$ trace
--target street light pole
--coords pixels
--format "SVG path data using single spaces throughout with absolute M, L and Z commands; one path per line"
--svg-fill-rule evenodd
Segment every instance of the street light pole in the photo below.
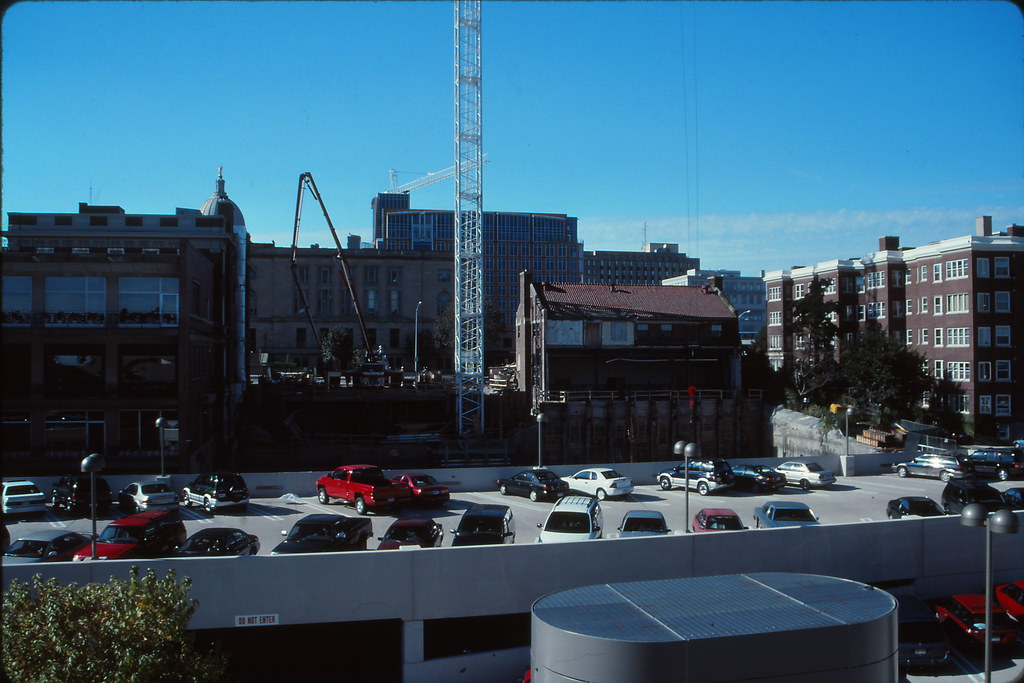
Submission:
M 985 526 L 985 618 L 984 641 L 984 659 L 985 683 L 991 683 L 992 659 L 992 586 L 993 581 L 992 560 L 992 533 L 1016 534 L 1019 530 L 1019 523 L 1013 512 L 1006 508 L 998 510 L 990 515 L 986 507 L 979 503 L 972 503 L 964 507 L 961 513 L 961 524 L 965 526 Z
M 545 417 L 543 412 L 538 412 L 536 418 L 538 430 L 538 438 L 537 449 L 538 451 L 537 468 L 542 468 L 542 463 L 543 440 L 542 438 L 542 427 Z
M 164 431 L 166 420 L 162 417 L 158 417 L 155 422 L 155 425 L 159 431 L 160 463 L 160 475 L 162 478 L 165 474 L 164 457 L 165 450 L 164 439 Z
M 422 302 L 421 300 L 417 302 L 414 317 L 414 368 L 414 386 L 418 386 L 419 373 L 418 356 L 418 325 L 419 313 Z
M 83 473 L 88 472 L 90 475 L 91 490 L 90 495 L 90 506 L 92 527 L 91 556 L 92 560 L 96 558 L 97 521 L 96 516 L 96 473 L 104 468 L 105 464 L 104 457 L 98 453 L 92 453 L 84 458 L 81 462 L 81 470 Z

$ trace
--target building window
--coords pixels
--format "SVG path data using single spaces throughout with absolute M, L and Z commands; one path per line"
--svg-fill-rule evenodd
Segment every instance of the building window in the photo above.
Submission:
M 905 302 L 905 313 L 908 317 L 913 314 L 913 300 L 908 298 Z
M 952 279 L 962 279 L 968 277 L 968 259 L 959 259 L 946 262 L 945 265 L 945 276 L 947 280 Z
M 395 315 L 399 313 L 400 309 L 400 290 L 389 290 L 389 310 L 390 314 Z
M 1010 268 L 1009 257 L 994 257 L 994 277 L 999 278 L 1010 278 Z
M 45 346 L 44 351 L 44 395 L 50 398 L 93 397 L 101 396 L 105 391 L 104 348 L 100 345 L 76 345 Z
M 614 321 L 610 323 L 610 340 L 614 342 L 626 342 L 626 323 L 621 321 Z
M 919 269 L 919 282 L 926 282 L 928 279 L 928 269 L 927 265 L 921 265 Z
M 445 283 L 451 281 L 451 271 L 445 270 L 439 270 L 437 273 L 437 281 L 440 283 Z
M 857 306 L 857 321 L 866 321 L 866 309 L 865 305 L 861 304 Z
M 991 327 L 977 327 L 977 345 L 980 347 L 988 347 L 992 345 Z
M 397 328 L 389 328 L 389 346 L 393 349 L 400 347 L 400 330 Z
M 947 365 L 948 380 L 955 382 L 970 382 L 970 367 L 971 365 L 969 361 L 950 361 Z
M 804 296 L 805 286 L 802 282 L 794 285 L 794 299 L 802 299 Z
M 943 345 L 943 328 L 934 328 L 934 346 L 939 347 Z
M 990 293 L 980 292 L 977 295 L 977 311 L 980 313 L 986 313 L 991 311 L 991 297 Z
M 177 362 L 177 349 L 173 346 L 151 345 L 123 345 L 118 348 L 119 363 L 118 376 L 120 392 L 136 395 L 160 396 L 171 397 L 176 396 L 178 379 Z
M 999 347 L 1009 347 L 1011 344 L 1011 330 L 1010 326 L 995 326 L 995 345 Z
M 966 413 L 969 412 L 969 405 L 968 396 L 963 393 L 955 393 L 949 395 L 950 403 L 950 409 L 954 412 Z
M 45 278 L 45 308 L 46 324 L 52 326 L 102 326 L 105 322 L 105 279 L 101 277 L 72 277 L 54 276 Z
M 911 329 L 906 329 L 906 340 L 905 342 L 907 346 L 913 345 L 914 341 L 914 331 Z
M 988 258 L 980 257 L 976 259 L 976 274 L 977 278 L 990 278 L 990 262 Z
M 929 301 L 927 296 L 923 296 L 920 300 L 920 306 L 919 306 L 921 314 L 927 314 L 929 310 L 928 303 L 929 305 Z
M 366 298 L 367 304 L 366 308 L 369 314 L 375 314 L 377 311 L 377 291 L 374 289 L 368 289 L 366 293 L 367 299 Z
M 51 411 L 46 414 L 44 426 L 44 449 L 51 455 L 71 455 L 80 456 L 82 452 L 100 451 L 105 451 L 104 430 L 104 418 L 103 411 L 69 411 L 65 412 Z
M 769 314 L 769 326 L 778 326 L 782 324 L 782 311 L 771 311 Z
M 328 288 L 320 288 L 318 295 L 318 311 L 320 314 L 331 315 L 333 312 L 333 291 Z
M 965 293 L 958 293 L 956 294 L 951 294 L 946 296 L 946 313 L 950 314 L 965 313 L 969 312 L 969 294 Z
M 929 342 L 929 330 L 926 328 L 922 328 L 919 335 L 920 339 L 920 343 L 923 345 L 927 345 Z
M 970 328 L 964 327 L 959 328 L 947 328 L 945 342 L 947 347 L 965 347 L 970 346 Z
M 933 315 L 942 315 L 942 302 L 943 298 L 940 296 L 934 296 L 933 299 Z
M 932 278 L 934 282 L 940 282 L 942 278 L 942 263 L 934 263 L 933 266 L 933 273 Z
M 1011 313 L 1011 303 L 1010 292 L 1006 291 L 997 291 L 995 294 L 995 313 Z
M 782 350 L 782 335 L 770 335 L 768 340 L 769 342 L 769 350 Z
M 984 382 L 991 381 L 992 377 L 992 366 L 991 362 L 986 361 L 978 362 L 977 373 L 977 380 L 980 382 Z
M 865 293 L 865 280 L 864 276 L 859 275 L 855 277 L 855 289 L 857 293 Z
M 329 284 L 331 281 L 331 269 L 322 266 L 319 270 L 319 282 L 322 284 Z
M 877 289 L 885 286 L 885 271 L 874 271 L 867 273 L 866 277 L 867 289 Z
M 867 318 L 870 320 L 884 319 L 886 316 L 886 302 L 869 302 L 867 305 Z
M 1011 406 L 1012 404 L 1010 395 L 995 395 L 995 409 L 994 414 L 998 416 L 1008 416 L 1012 415 Z
M 905 307 L 904 302 L 900 301 L 893 301 L 892 314 L 893 318 L 902 318 L 904 313 Z
M 160 450 L 159 431 L 155 424 L 157 419 L 162 417 L 166 420 L 178 420 L 178 411 L 144 410 L 121 410 L 119 414 L 119 425 L 120 445 L 122 450 L 139 451 L 149 451 L 154 455 Z
M 1000 382 L 1007 382 L 1011 381 L 1011 360 L 995 360 L 995 381 Z
M 2 276 L 2 307 L 3 315 L 2 319 L 3 325 L 17 325 L 24 326 L 30 324 L 32 307 L 31 302 L 31 276 Z
M 943 379 L 943 368 L 944 364 L 943 360 L 934 360 L 934 369 L 933 376 L 937 379 Z
M 389 271 L 389 283 L 395 285 L 401 282 L 401 268 L 390 268 Z
M 992 414 L 992 395 L 982 395 L 978 397 L 978 410 L 979 414 Z
M 378 280 L 378 271 L 376 267 L 364 267 L 364 280 L 366 284 L 376 284 Z
M 781 293 L 781 286 L 773 286 L 768 288 L 768 292 L 767 301 L 781 301 L 782 298 Z

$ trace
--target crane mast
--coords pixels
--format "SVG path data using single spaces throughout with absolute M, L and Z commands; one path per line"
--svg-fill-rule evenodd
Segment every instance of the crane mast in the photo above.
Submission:
M 458 432 L 463 435 L 482 433 L 484 425 L 484 359 L 482 209 L 482 173 L 483 165 L 481 88 L 482 84 L 481 51 L 481 0 L 455 0 L 455 285 L 455 370 L 457 389 Z

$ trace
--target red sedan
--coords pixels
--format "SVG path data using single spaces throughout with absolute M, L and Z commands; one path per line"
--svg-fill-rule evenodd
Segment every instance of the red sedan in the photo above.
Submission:
M 1001 585 L 996 587 L 995 594 L 997 600 L 1000 606 L 1004 609 L 1011 618 L 1020 623 L 1024 623 L 1024 581 L 1017 581 L 1010 583 Z
M 703 532 L 729 530 L 741 530 L 745 528 L 736 512 L 728 508 L 703 508 L 693 517 L 691 529 L 695 532 Z
M 450 492 L 449 488 L 439 483 L 433 476 L 426 474 L 403 474 L 392 478 L 392 482 L 404 484 L 412 490 L 412 502 L 416 504 L 441 505 L 450 500 Z
M 976 645 L 984 644 L 985 636 L 985 596 L 980 594 L 963 594 L 938 602 L 935 607 L 937 617 L 942 624 L 953 631 L 953 634 Z M 1008 618 L 1006 610 L 997 604 L 993 604 L 991 618 L 992 629 L 991 634 L 992 645 L 1011 646 L 1017 641 L 1017 630 L 1012 621 Z

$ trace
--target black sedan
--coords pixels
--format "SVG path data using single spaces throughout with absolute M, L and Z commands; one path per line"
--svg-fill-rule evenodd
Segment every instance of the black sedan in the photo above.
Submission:
M 908 516 L 926 517 L 935 516 L 941 516 L 945 514 L 943 510 L 934 500 L 927 497 L 913 496 L 906 496 L 891 500 L 887 505 L 887 515 L 889 519 L 898 519 Z
M 178 548 L 175 555 L 181 557 L 212 556 L 233 556 L 254 555 L 258 554 L 260 547 L 259 538 L 240 529 L 223 527 L 215 527 L 201 530 L 189 537 L 183 545 Z
M 511 494 L 528 496 L 532 502 L 542 498 L 553 499 L 565 496 L 569 490 L 569 484 L 550 471 L 542 468 L 520 471 L 511 477 L 496 480 L 499 492 L 503 495 Z
M 755 492 L 768 491 L 776 491 L 782 489 L 786 483 L 786 476 L 764 465 L 730 464 L 733 473 L 735 477 L 735 487 L 744 488 Z
M 369 519 L 348 517 L 340 515 L 326 514 L 310 514 L 297 521 L 289 532 L 281 531 L 287 537 L 271 551 L 272 555 L 299 553 L 333 552 L 359 550 L 367 550 L 367 539 L 372 535 L 372 525 Z
M 440 524 L 431 519 L 415 518 L 400 518 L 393 523 L 385 533 L 383 537 L 378 538 L 380 542 L 378 549 L 384 550 L 393 549 L 398 549 L 404 546 L 416 546 L 425 548 L 441 546 L 444 532 Z

